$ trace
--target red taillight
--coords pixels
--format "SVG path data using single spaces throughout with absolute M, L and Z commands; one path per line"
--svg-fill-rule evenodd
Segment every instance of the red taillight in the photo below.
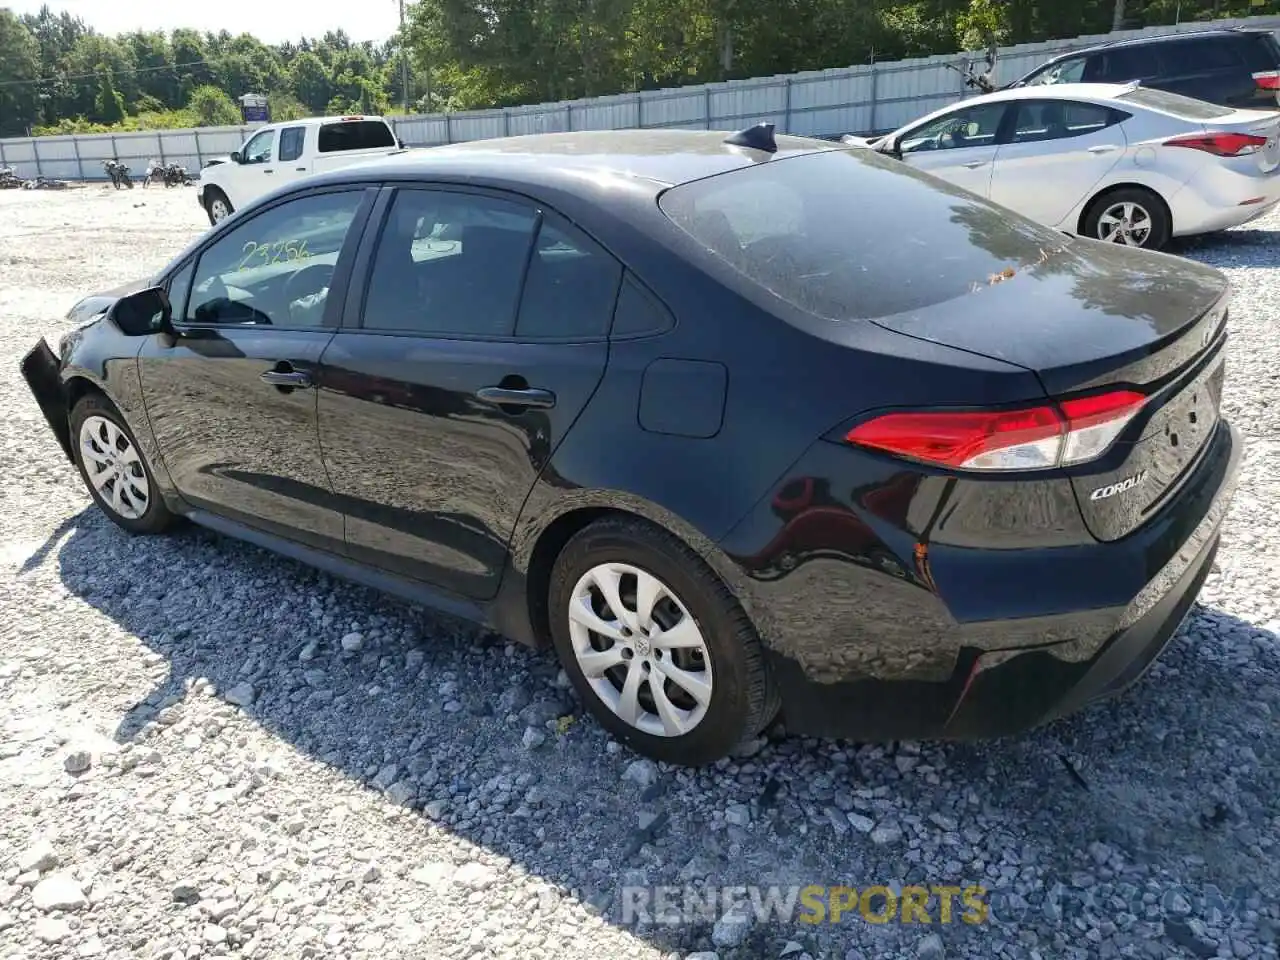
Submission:
M 1035 407 L 1001 411 L 942 411 L 889 413 L 858 425 L 845 435 L 848 443 L 939 466 L 985 471 L 1041 469 L 1074 464 L 1093 459 L 1105 452 L 1145 403 L 1145 396 L 1134 391 L 1120 390 Z
M 1192 135 L 1179 137 L 1164 141 L 1165 146 L 1183 147 L 1204 151 L 1220 157 L 1235 157 L 1255 153 L 1269 142 L 1266 137 L 1249 134 L 1228 132 L 1203 135 Z
M 1266 71 L 1255 73 L 1252 75 L 1258 89 L 1280 91 L 1280 71 Z

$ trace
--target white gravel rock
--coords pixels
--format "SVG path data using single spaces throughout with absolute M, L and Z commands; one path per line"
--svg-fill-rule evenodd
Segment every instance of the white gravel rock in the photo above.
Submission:
M 58 943 L 68 938 L 72 932 L 67 920 L 59 917 L 40 917 L 35 921 L 34 928 L 35 937 L 43 943 L 51 944 Z
M 78 911 L 87 905 L 88 900 L 83 891 L 81 883 L 68 873 L 60 872 L 51 874 L 38 882 L 32 890 L 31 899 L 36 908 L 42 912 L 61 911 Z
M 40 840 L 19 855 L 16 861 L 17 869 L 23 873 L 31 871 L 46 872 L 59 866 L 60 860 L 51 842 L 47 840 Z

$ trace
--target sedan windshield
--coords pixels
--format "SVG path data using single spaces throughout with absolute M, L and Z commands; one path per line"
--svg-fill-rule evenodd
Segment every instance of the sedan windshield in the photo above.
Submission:
M 866 319 L 897 314 L 951 300 L 1012 275 L 1023 267 L 1044 262 L 1068 242 L 1065 237 L 964 190 L 868 150 L 841 149 L 762 163 L 674 187 L 661 195 L 660 208 L 678 226 L 752 282 L 806 312 L 828 320 Z

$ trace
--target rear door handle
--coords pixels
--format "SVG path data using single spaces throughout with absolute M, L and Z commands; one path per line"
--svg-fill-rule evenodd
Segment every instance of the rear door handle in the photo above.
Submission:
M 1115 145 L 1098 145 L 1088 148 L 1088 152 L 1095 154 L 1099 154 L 1112 152 L 1120 148 Z
M 977 161 L 972 161 L 962 164 L 967 169 L 976 169 L 987 165 L 990 161 L 982 160 Z
M 293 369 L 285 363 L 260 374 L 260 379 L 265 383 L 282 388 L 309 388 L 313 386 L 313 382 L 309 373 Z
M 538 388 L 507 388 L 499 386 L 479 388 L 474 395 L 479 399 L 495 405 L 547 409 L 554 408 L 556 401 L 555 394 L 549 390 Z
M 305 167 L 296 167 L 294 172 L 307 172 L 307 168 Z
M 268 175 L 272 174 L 274 170 L 270 169 L 265 169 L 263 172 Z

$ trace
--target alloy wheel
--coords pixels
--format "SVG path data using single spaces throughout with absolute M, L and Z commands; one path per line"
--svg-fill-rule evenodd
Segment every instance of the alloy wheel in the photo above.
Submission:
M 1098 223 L 1098 238 L 1104 241 L 1139 247 L 1145 246 L 1150 238 L 1152 232 L 1153 224 L 1150 213 L 1139 204 L 1128 201 L 1112 205 L 1103 212 Z
M 592 690 L 613 713 L 633 728 L 652 736 L 677 737 L 690 733 L 704 720 L 711 701 L 713 685 L 712 664 L 701 628 L 675 593 L 655 575 L 629 564 L 610 563 L 593 566 L 576 582 L 568 612 L 572 649 L 578 665 Z
M 141 518 L 146 513 L 150 500 L 149 482 L 138 451 L 123 430 L 116 423 L 104 417 L 95 415 L 85 419 L 79 431 L 79 447 L 86 475 L 106 506 L 123 518 L 134 520 Z

